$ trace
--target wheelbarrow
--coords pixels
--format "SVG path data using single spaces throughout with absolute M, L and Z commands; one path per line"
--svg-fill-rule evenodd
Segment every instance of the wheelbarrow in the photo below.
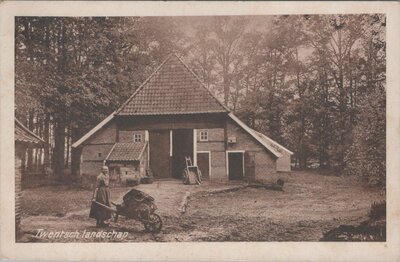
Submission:
M 117 222 L 119 216 L 123 216 L 129 219 L 133 219 L 142 222 L 147 232 L 155 233 L 160 232 L 162 226 L 162 222 L 161 217 L 157 214 L 154 213 L 157 208 L 154 202 L 154 198 L 147 194 L 141 191 L 135 189 L 131 189 L 130 191 L 125 194 L 123 198 L 123 202 L 119 204 L 111 202 L 116 208 L 110 207 L 101 203 L 94 201 L 95 203 L 105 209 L 114 214 L 114 221 Z

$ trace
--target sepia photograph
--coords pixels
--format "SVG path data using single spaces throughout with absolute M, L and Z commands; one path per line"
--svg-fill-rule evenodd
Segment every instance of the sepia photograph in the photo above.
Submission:
M 232 242 L 328 241 L 386 242 L 386 15 L 381 13 L 355 14 L 339 14 L 192 16 L 50 16 L 15 16 L 15 238 L 16 242 Z

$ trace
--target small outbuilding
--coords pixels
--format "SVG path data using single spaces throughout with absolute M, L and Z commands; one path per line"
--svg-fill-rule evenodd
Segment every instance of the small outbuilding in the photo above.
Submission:
M 22 168 L 22 161 L 23 157 L 26 152 L 27 148 L 34 148 L 43 147 L 44 142 L 41 138 L 31 131 L 26 127 L 19 121 L 15 118 L 15 129 L 14 133 L 15 137 L 14 139 L 15 141 L 15 221 L 16 239 L 18 239 L 20 235 L 21 209 L 21 205 L 22 189 L 21 185 L 22 175 L 21 166 Z
M 115 143 L 105 160 L 105 165 L 109 166 L 110 174 L 110 180 L 115 181 L 120 184 L 135 184 L 140 183 L 140 180 L 146 175 L 147 155 L 147 142 L 129 142 L 121 143 L 117 142 L 119 143 Z
M 116 110 L 81 138 L 72 145 L 81 152 L 80 171 L 81 176 L 96 176 L 104 162 L 109 166 L 116 177 L 123 181 L 122 177 L 130 172 L 138 172 L 141 176 L 149 171 L 157 178 L 182 178 L 182 173 L 185 166 L 185 157 L 189 157 L 193 160 L 193 164 L 199 166 L 204 179 L 212 181 L 244 180 L 253 181 L 259 179 L 264 179 L 278 171 L 290 171 L 290 151 L 266 136 L 257 132 L 249 127 L 233 114 L 224 104 L 220 102 L 187 65 L 177 55 L 173 54 L 168 56 L 165 60 L 145 82 L 133 93 L 131 97 Z

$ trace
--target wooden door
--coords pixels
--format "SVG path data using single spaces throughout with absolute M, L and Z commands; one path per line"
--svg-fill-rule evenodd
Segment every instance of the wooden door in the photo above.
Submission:
M 155 130 L 153 131 L 149 131 L 150 158 L 150 167 L 153 173 L 155 178 L 171 178 L 170 150 L 170 130 Z
M 239 152 L 240 153 L 234 152 L 228 152 L 228 169 L 229 179 L 232 180 L 243 180 L 244 173 L 243 168 L 243 153 Z
M 202 174 L 202 179 L 209 180 L 210 178 L 210 157 L 209 152 L 200 152 L 202 153 L 197 153 L 197 164 Z
M 245 168 L 246 180 L 251 181 L 255 181 L 255 153 L 253 152 L 245 152 L 244 156 Z

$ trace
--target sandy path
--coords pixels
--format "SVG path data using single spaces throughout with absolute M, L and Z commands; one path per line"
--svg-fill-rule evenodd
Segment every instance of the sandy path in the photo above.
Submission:
M 89 207 L 87 203 L 91 196 L 91 191 L 66 188 L 49 188 L 33 189 L 23 193 L 27 212 L 22 221 L 23 230 L 34 235 L 39 228 L 51 231 L 62 230 L 66 231 L 83 230 L 98 231 L 125 231 L 129 234 L 122 240 L 82 239 L 60 239 L 51 241 L 131 241 L 135 242 L 150 241 L 318 241 L 324 232 L 343 224 L 356 224 L 365 219 L 372 203 L 385 198 L 378 189 L 366 187 L 361 182 L 354 178 L 317 175 L 309 172 L 294 172 L 288 175 L 279 175 L 286 181 L 283 192 L 273 191 L 262 189 L 248 188 L 217 194 L 209 194 L 215 191 L 240 186 L 240 184 L 204 184 L 200 186 L 186 186 L 177 181 L 158 181 L 149 185 L 140 185 L 136 188 L 153 196 L 158 207 L 157 213 L 162 217 L 164 226 L 161 233 L 152 235 L 146 232 L 140 222 L 123 218 L 106 229 L 98 229 L 94 227 L 94 220 L 88 217 Z M 111 193 L 113 201 L 119 202 L 127 188 L 113 188 Z M 190 196 L 186 212 L 182 215 L 179 209 L 183 196 L 190 191 Z M 46 194 L 47 207 L 41 204 L 44 194 L 44 190 Z M 38 241 L 28 235 L 21 241 Z M 68 204 L 61 204 L 63 199 L 69 199 Z M 39 239 L 39 241 L 49 241 L 48 239 Z

